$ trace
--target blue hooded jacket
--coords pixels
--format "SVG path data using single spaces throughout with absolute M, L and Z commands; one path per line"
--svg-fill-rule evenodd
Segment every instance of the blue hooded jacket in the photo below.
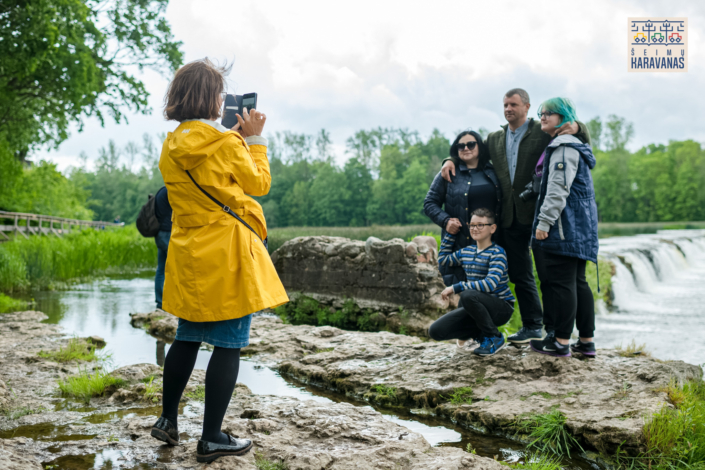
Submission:
M 590 170 L 595 167 L 596 161 L 590 146 L 570 137 L 557 138 L 546 148 L 540 192 L 537 201 L 532 232 L 532 246 L 541 248 L 549 253 L 587 260 L 597 263 L 599 245 L 598 236 L 598 219 L 594 188 Z M 551 203 L 557 206 L 556 202 L 565 204 L 556 220 L 547 223 L 546 208 L 542 214 L 541 208 L 546 200 L 550 180 L 559 186 L 554 193 Z M 540 224 L 542 229 L 550 227 L 547 238 L 543 240 L 535 239 L 535 233 Z M 559 195 L 567 193 L 567 198 L 563 201 Z M 580 158 L 569 158 L 575 155 L 576 150 Z M 574 175 L 572 182 L 569 178 Z

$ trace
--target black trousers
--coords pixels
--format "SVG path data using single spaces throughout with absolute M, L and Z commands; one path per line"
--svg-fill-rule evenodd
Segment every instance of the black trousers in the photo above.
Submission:
M 530 329 L 541 329 L 543 313 L 533 272 L 533 266 L 530 246 L 532 231 L 532 226 L 520 224 L 515 217 L 511 227 L 501 229 L 496 242 L 505 249 L 508 265 L 508 275 L 510 280 L 515 286 L 515 292 L 519 307 L 523 326 Z
M 574 326 L 577 325 L 580 337 L 590 338 L 594 336 L 595 323 L 594 300 L 592 292 L 585 278 L 586 261 L 578 258 L 552 254 L 544 251 L 541 255 L 543 259 L 543 268 L 541 285 L 547 321 L 547 331 L 550 325 L 554 325 L 557 338 L 570 339 Z
M 492 295 L 473 290 L 466 290 L 461 293 L 460 298 L 461 307 L 446 314 L 433 323 L 429 329 L 429 336 L 433 339 L 439 341 L 454 339 L 467 340 L 471 338 L 496 337 L 501 335 L 498 328 L 508 322 L 513 312 L 513 306 L 506 302 Z

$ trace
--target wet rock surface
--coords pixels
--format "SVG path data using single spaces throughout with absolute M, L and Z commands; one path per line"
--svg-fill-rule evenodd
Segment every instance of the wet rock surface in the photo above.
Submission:
M 77 469 L 100 468 L 164 468 L 256 469 L 255 460 L 275 462 L 285 461 L 289 469 L 358 469 L 362 468 L 463 469 L 499 470 L 502 466 L 493 460 L 448 447 L 434 448 L 420 435 L 385 419 L 370 407 L 358 407 L 345 403 L 321 403 L 286 397 L 254 395 L 243 384 L 237 387 L 224 421 L 224 429 L 237 437 L 251 439 L 255 445 L 254 450 L 242 457 L 224 457 L 209 465 L 196 463 L 195 452 L 202 424 L 204 371 L 196 370 L 192 375 L 179 414 L 180 446 L 168 447 L 150 437 L 150 429 L 162 410 L 159 404 L 160 395 L 145 397 L 147 385 L 158 387 L 161 381 L 161 368 L 151 364 L 136 364 L 117 369 L 111 373 L 126 382 L 123 387 L 107 391 L 103 397 L 92 398 L 88 403 L 60 397 L 56 381 L 77 373 L 80 368 L 98 368 L 96 363 L 60 364 L 37 356 L 37 352 L 54 350 L 67 343 L 58 326 L 39 323 L 45 317 L 37 312 L 5 316 L 0 322 L 0 381 L 0 395 L 6 399 L 3 411 L 27 409 L 29 414 L 0 413 L 0 468 L 15 469 L 66 468 Z M 316 330 L 317 337 L 331 339 L 340 336 L 334 328 Z M 266 321 L 262 325 L 266 328 L 277 323 Z
M 324 306 L 334 310 L 342 309 L 345 301 L 352 299 L 358 309 L 368 309 L 379 317 L 374 320 L 383 328 L 398 330 L 402 327 L 408 332 L 423 333 L 430 323 L 448 310 L 451 304 L 440 295 L 445 286 L 437 268 L 437 249 L 435 237 L 420 236 L 408 243 L 401 239 L 385 241 L 372 237 L 365 242 L 340 237 L 312 236 L 296 238 L 288 241 L 272 254 L 272 259 L 279 275 L 291 298 L 303 295 L 314 299 Z
M 419 338 L 385 332 L 372 333 L 350 332 L 331 327 L 292 326 L 271 317 L 255 317 L 252 322 L 250 344 L 243 352 L 301 382 L 385 406 L 406 408 L 432 413 L 472 429 L 504 435 L 511 435 L 518 419 L 529 414 L 546 413 L 557 407 L 567 417 L 567 427 L 585 446 L 612 455 L 621 443 L 624 450 L 636 452 L 640 449 L 644 419 L 663 406 L 670 406 L 663 388 L 673 379 L 679 382 L 702 376 L 702 368 L 679 361 L 664 362 L 650 357 L 622 357 L 613 350 L 598 350 L 598 358 L 588 360 L 577 355 L 571 358 L 556 358 L 509 346 L 493 356 L 483 358 L 458 351 L 454 344 L 423 340 Z M 162 331 L 176 331 L 174 317 L 161 320 Z M 468 386 L 472 391 L 465 390 L 461 403 L 451 403 L 450 396 Z M 138 317 L 148 324 L 151 313 Z M 163 328 L 169 321 L 172 330 Z

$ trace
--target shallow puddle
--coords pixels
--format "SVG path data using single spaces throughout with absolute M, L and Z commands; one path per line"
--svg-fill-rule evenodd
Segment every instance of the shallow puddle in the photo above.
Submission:
M 56 442 L 72 441 L 77 440 L 87 440 L 95 438 L 97 434 L 83 434 L 75 432 L 76 425 L 56 425 L 49 423 L 39 423 L 39 424 L 19 426 L 17 428 L 0 431 L 0 439 L 10 439 L 20 437 L 30 438 L 36 440 Z

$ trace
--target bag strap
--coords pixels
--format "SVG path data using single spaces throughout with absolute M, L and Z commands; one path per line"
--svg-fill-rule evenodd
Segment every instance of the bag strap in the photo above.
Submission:
M 266 241 L 262 239 L 256 231 L 246 222 L 239 216 L 231 210 L 229 206 L 225 206 L 206 191 L 197 183 L 189 171 L 185 170 L 188 175 L 192 181 L 198 188 L 204 194 L 211 200 L 219 206 L 222 210 L 235 218 L 243 224 L 250 230 L 264 243 L 266 248 L 267 245 Z

